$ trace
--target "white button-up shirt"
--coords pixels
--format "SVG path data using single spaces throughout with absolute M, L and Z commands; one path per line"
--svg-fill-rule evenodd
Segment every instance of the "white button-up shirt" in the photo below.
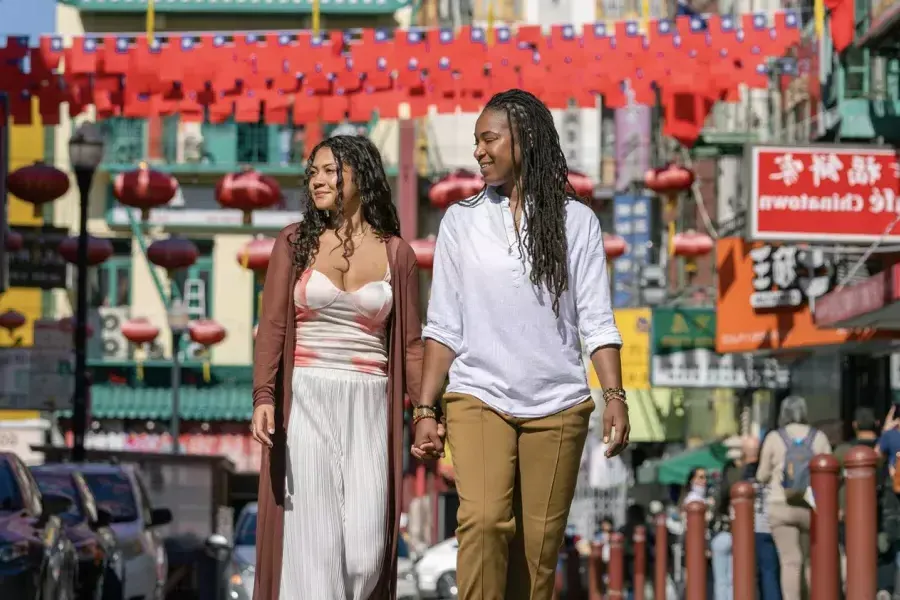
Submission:
M 456 357 L 450 369 L 448 391 L 473 395 L 494 409 L 514 417 L 530 418 L 547 416 L 572 407 L 590 396 L 582 355 L 582 339 L 588 355 L 602 346 L 621 346 L 622 341 L 614 320 L 602 234 L 598 220 L 589 207 L 575 200 L 567 202 L 566 234 L 568 246 L 569 289 L 560 297 L 558 318 L 552 310 L 552 297 L 543 286 L 538 290 L 530 281 L 530 267 L 522 258 L 509 201 L 491 188 L 481 197 L 451 206 L 442 219 L 435 251 L 430 301 L 424 335 L 454 350 Z M 521 236 L 528 235 L 522 218 Z

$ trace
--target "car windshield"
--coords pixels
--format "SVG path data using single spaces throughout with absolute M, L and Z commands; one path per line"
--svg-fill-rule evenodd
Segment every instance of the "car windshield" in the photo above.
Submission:
M 64 513 L 60 515 L 64 521 L 71 523 L 80 521 L 84 519 L 81 509 L 78 494 L 72 475 L 67 473 L 50 473 L 38 471 L 33 473 L 39 489 L 43 495 L 52 495 L 64 497 L 70 500 L 71 504 L 68 510 Z
M 23 510 L 24 506 L 19 484 L 11 467 L 7 461 L 0 464 L 0 512 L 17 512 Z
M 131 483 L 127 476 L 122 473 L 85 473 L 84 478 L 95 499 L 97 507 L 106 510 L 110 515 L 113 522 L 130 522 L 138 520 L 138 510 Z
M 235 539 L 235 545 L 255 546 L 256 542 L 257 516 L 257 512 L 248 512 L 238 523 Z

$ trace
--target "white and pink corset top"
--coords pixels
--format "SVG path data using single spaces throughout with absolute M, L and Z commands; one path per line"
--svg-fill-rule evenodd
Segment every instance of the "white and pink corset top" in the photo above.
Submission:
M 303 272 L 294 289 L 296 336 L 294 359 L 295 367 L 328 368 L 387 375 L 386 322 L 392 308 L 393 300 L 389 269 L 382 281 L 371 282 L 354 291 L 343 291 L 336 287 L 326 275 L 314 269 L 308 269 Z

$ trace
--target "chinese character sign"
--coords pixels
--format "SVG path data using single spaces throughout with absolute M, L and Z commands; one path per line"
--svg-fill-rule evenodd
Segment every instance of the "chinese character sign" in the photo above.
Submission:
M 613 280 L 613 307 L 618 308 L 633 307 L 640 303 L 640 284 L 642 268 L 648 264 L 650 256 L 651 201 L 649 197 L 626 195 L 616 195 L 613 202 L 613 223 L 615 232 L 627 242 L 627 251 L 612 263 L 614 271 Z
M 819 298 L 829 291 L 835 282 L 836 267 L 830 255 L 825 254 L 822 250 L 785 245 L 761 245 L 752 249 L 749 253 L 753 266 L 753 276 L 752 280 L 753 292 L 750 296 L 750 305 L 755 309 L 761 310 L 782 307 L 796 307 Z
M 752 148 L 751 175 L 751 237 L 758 240 L 871 242 L 887 235 L 887 239 L 900 239 L 900 195 L 897 154 L 891 149 L 865 147 L 857 148 L 839 146 L 807 147 L 760 147 Z

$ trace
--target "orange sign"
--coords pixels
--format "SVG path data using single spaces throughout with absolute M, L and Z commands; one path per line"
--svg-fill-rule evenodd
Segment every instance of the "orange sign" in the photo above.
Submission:
M 758 350 L 792 350 L 871 339 L 876 336 L 872 330 L 824 329 L 816 326 L 808 302 L 820 298 L 832 288 L 836 277 L 829 257 L 795 246 L 754 243 L 738 238 L 722 238 L 717 243 L 717 268 L 718 276 L 716 350 L 721 353 L 752 352 Z

